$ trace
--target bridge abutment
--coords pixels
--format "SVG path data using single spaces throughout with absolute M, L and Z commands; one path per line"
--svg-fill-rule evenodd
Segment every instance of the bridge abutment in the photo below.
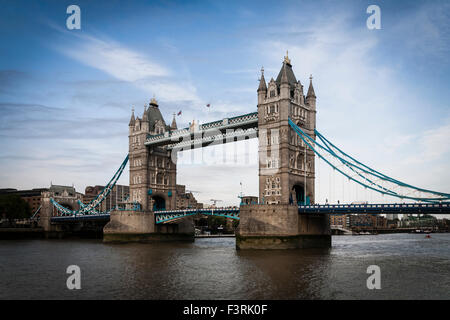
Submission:
M 298 212 L 298 207 L 294 205 L 282 204 L 273 205 L 256 204 L 252 205 L 242 205 L 240 208 L 240 223 L 236 235 L 236 249 L 289 249 L 312 248 L 326 248 L 331 247 L 331 234 L 328 220 L 326 215 L 300 215 Z
M 134 210 L 121 211 L 117 210 L 110 213 L 110 222 L 103 228 L 103 241 L 112 243 L 129 242 L 149 242 L 172 241 L 194 241 L 195 232 L 192 218 L 182 219 L 176 223 L 165 224 L 161 225 L 156 225 L 153 212 L 147 211 L 132 211 Z

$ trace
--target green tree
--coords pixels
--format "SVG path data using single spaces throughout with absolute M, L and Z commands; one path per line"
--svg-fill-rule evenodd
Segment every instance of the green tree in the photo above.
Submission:
M 0 195 L 0 216 L 5 219 L 11 220 L 16 219 L 29 218 L 31 215 L 31 209 L 28 203 L 19 196 L 17 195 Z
M 225 217 L 215 216 L 208 216 L 207 221 L 208 219 L 208 226 L 213 230 L 217 230 L 218 227 L 222 225 L 224 228 L 226 225 L 226 219 Z

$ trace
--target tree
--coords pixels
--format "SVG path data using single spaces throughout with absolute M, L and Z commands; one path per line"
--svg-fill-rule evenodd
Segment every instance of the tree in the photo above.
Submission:
M 223 226 L 223 228 L 226 224 L 226 219 L 225 217 L 215 216 L 208 216 L 207 221 L 208 219 L 208 226 L 213 230 L 218 230 L 216 229 L 220 226 Z
M 16 219 L 29 218 L 31 215 L 31 209 L 28 203 L 19 196 L 17 195 L 0 195 L 0 216 L 5 219 L 11 220 Z

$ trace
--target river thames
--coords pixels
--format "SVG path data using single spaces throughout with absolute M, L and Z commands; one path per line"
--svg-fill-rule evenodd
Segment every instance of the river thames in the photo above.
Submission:
M 104 244 L 99 240 L 24 240 L 0 241 L 0 299 L 450 299 L 450 234 L 432 234 L 432 239 L 426 239 L 423 234 L 386 234 L 366 236 L 333 236 L 331 249 L 316 249 L 284 251 L 235 251 L 235 238 L 216 238 L 198 239 L 193 243 L 125 244 L 118 245 Z M 66 286 L 66 268 L 70 265 L 78 265 L 81 269 L 81 290 L 68 290 Z M 369 265 L 378 265 L 381 270 L 381 290 L 369 290 L 365 283 L 369 276 L 366 272 Z

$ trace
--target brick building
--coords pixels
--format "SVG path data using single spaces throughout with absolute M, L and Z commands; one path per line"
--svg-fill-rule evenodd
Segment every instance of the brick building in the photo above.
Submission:
M 349 221 L 349 215 L 345 214 L 330 214 L 329 217 L 331 226 L 339 226 L 344 228 L 348 227 Z
M 192 192 L 186 192 L 186 190 L 185 185 L 178 185 L 177 183 L 176 188 L 176 209 L 197 208 L 203 208 L 203 204 L 198 202 L 195 198 Z
M 387 226 L 387 219 L 384 217 L 380 215 L 376 214 L 351 214 L 353 215 L 349 215 L 349 226 L 353 229 L 365 229 L 382 228 L 386 228 Z

